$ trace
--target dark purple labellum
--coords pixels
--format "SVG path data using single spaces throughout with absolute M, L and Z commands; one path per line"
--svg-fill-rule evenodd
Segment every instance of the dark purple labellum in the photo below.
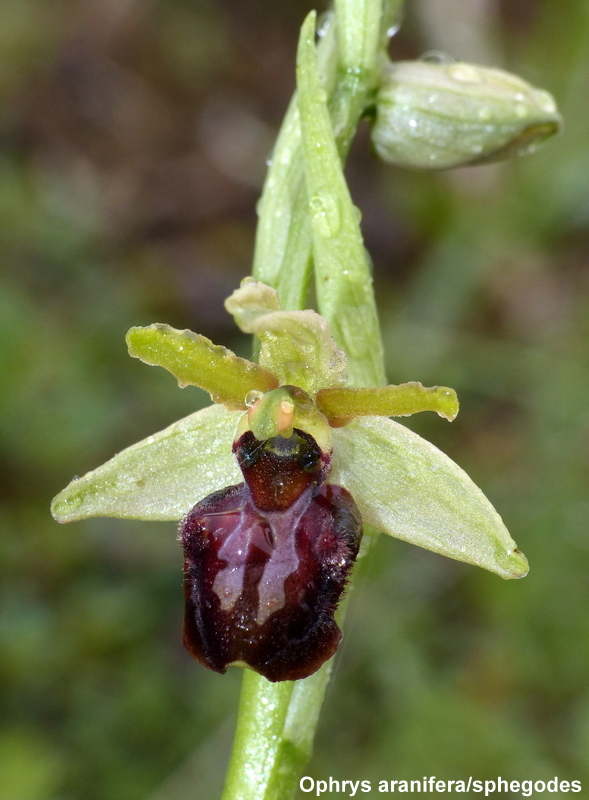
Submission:
M 248 431 L 233 447 L 246 482 L 214 493 L 196 505 L 183 521 L 179 531 L 185 554 L 184 583 L 186 610 L 182 642 L 191 655 L 211 669 L 223 673 L 230 664 L 245 664 L 272 681 L 295 680 L 309 676 L 334 654 L 342 635 L 333 617 L 359 546 L 362 519 L 350 494 L 342 487 L 323 483 L 329 469 L 330 455 L 322 454 L 312 437 L 297 429 L 289 439 L 278 437 L 261 443 Z

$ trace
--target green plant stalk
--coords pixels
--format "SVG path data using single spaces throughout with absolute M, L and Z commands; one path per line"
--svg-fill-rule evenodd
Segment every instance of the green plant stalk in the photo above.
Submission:
M 346 247 L 352 242 L 355 253 L 352 262 L 353 282 L 343 277 L 334 283 L 335 292 L 317 293 L 320 306 L 341 345 L 348 348 L 348 368 L 352 386 L 381 385 L 384 381 L 383 359 L 368 258 L 364 252 L 357 217 L 349 197 L 341 166 L 374 86 L 381 45 L 399 5 L 398 0 L 336 0 L 337 42 L 332 17 L 317 53 L 317 71 L 322 75 L 333 131 L 329 136 L 340 158 L 331 157 L 328 181 L 322 191 L 333 190 L 336 196 L 343 194 L 341 229 Z M 244 673 L 234 744 L 222 800 L 289 800 L 295 795 L 301 771 L 311 754 L 316 727 L 333 663 L 333 659 L 306 680 L 273 684 L 247 669 Z M 253 277 L 277 288 L 283 309 L 304 309 L 310 280 L 312 257 L 321 265 L 329 264 L 331 246 L 341 244 L 337 237 L 328 237 L 323 253 L 313 229 L 308 192 L 309 168 L 317 181 L 322 166 L 305 164 L 305 153 L 310 147 L 303 143 L 299 105 L 296 95 L 288 110 L 273 155 L 261 202 Z M 309 52 L 315 21 L 306 19 L 299 46 L 299 80 L 310 81 L 306 88 L 316 101 L 306 107 L 307 124 L 319 109 L 322 127 L 326 121 L 314 66 L 309 72 Z M 356 347 L 339 318 L 344 305 L 348 329 L 364 319 L 362 347 Z M 338 624 L 343 624 L 345 602 L 338 611 Z M 374 536 L 365 536 L 366 546 Z M 353 322 L 348 315 L 351 308 L 354 314 Z

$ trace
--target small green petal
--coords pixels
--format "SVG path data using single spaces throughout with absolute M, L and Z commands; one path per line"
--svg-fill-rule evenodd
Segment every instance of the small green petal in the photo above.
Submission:
M 342 485 L 350 491 L 360 510 L 365 522 L 388 534 L 449 557 L 483 567 L 507 579 L 523 577 L 528 571 L 527 561 L 516 545 L 492 505 L 461 468 L 431 444 L 398 423 L 383 417 L 366 417 L 353 420 L 349 425 L 333 431 L 334 459 L 329 481 Z
M 95 470 L 78 479 L 74 479 L 52 502 L 52 514 L 58 522 L 68 522 L 95 516 L 103 516 L 149 520 L 179 520 L 198 502 L 212 492 L 240 482 L 243 478 L 232 453 L 232 443 L 241 412 L 228 412 L 223 406 L 212 405 L 180 420 L 165 429 L 126 449 Z
M 245 278 L 241 285 L 225 303 L 226 309 L 234 316 L 236 323 L 244 332 L 254 334 L 261 340 L 260 364 L 276 376 L 282 384 L 296 385 L 312 396 L 322 388 L 341 385 L 345 378 L 346 359 L 344 353 L 337 348 L 324 318 L 312 310 L 296 311 L 281 311 L 276 291 L 252 278 Z
M 423 411 L 433 411 L 450 421 L 454 420 L 459 410 L 458 400 L 454 389 L 438 386 L 427 388 L 418 382 L 411 382 L 399 385 L 392 385 L 370 389 L 341 388 L 325 389 L 317 394 L 317 408 L 327 416 L 333 426 L 339 426 L 345 424 L 357 416 L 406 416 Z
M 147 327 L 133 327 L 126 336 L 130 355 L 151 365 L 162 366 L 175 376 L 180 386 L 194 385 L 208 392 L 215 403 L 222 403 L 232 410 L 245 410 L 245 396 L 252 390 L 267 391 L 279 386 L 276 378 L 264 368 L 238 356 L 226 348 L 214 344 L 205 337 L 187 330 L 179 331 L 167 325 L 157 323 Z

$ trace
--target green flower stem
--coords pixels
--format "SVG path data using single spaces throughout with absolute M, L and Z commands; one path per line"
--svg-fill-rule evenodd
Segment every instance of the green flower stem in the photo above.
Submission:
M 348 372 L 354 385 L 381 385 L 385 382 L 381 343 L 367 258 L 364 253 L 357 220 L 342 174 L 334 169 L 332 162 L 344 160 L 373 86 L 379 59 L 378 49 L 400 4 L 398 0 L 339 0 L 336 4 L 338 47 L 332 18 L 321 39 L 310 75 L 311 91 L 317 99 L 316 72 L 322 76 L 323 90 L 329 98 L 330 131 L 325 131 L 325 101 L 320 98 L 305 107 L 306 121 L 319 104 L 322 117 L 320 137 L 335 143 L 335 149 L 327 143 L 330 175 L 335 186 L 325 185 L 323 189 L 343 196 L 341 228 L 343 236 L 346 228 L 356 254 L 352 267 L 354 282 L 343 279 L 343 292 L 335 292 L 328 303 L 323 303 L 323 311 L 340 342 L 348 351 Z M 253 672 L 244 672 L 234 746 L 222 800 L 290 800 L 296 793 L 300 772 L 310 756 L 319 715 L 333 662 L 329 662 L 313 675 L 302 681 L 273 684 Z M 309 165 L 304 163 L 309 147 L 303 144 L 298 98 L 294 96 L 276 144 L 260 204 L 253 277 L 276 288 L 283 309 L 293 310 L 305 308 L 314 244 L 308 196 Z M 341 302 L 354 308 L 354 319 L 347 319 L 365 340 L 362 348 L 356 347 L 338 324 Z M 308 62 L 314 22 L 308 19 L 299 44 Z M 342 604 L 337 619 L 341 626 L 346 606 Z M 350 297 L 350 291 L 359 286 L 359 297 Z M 365 536 L 364 552 L 373 537 Z M 337 265 L 341 279 L 344 266 Z M 321 168 L 313 165 L 314 176 Z
M 233 751 L 222 800 L 289 800 L 295 795 L 301 770 L 311 755 L 314 733 L 331 671 L 331 661 L 312 676 L 302 681 L 273 683 L 248 670 L 244 672 Z
M 301 772 L 311 756 L 316 727 L 334 663 L 332 658 L 318 671 L 304 680 L 272 683 L 250 670 L 244 671 L 232 756 L 221 800 L 291 800 L 295 797 Z M 366 527 L 360 554 L 365 554 L 375 538 L 373 529 Z M 336 617 L 338 624 L 342 626 L 349 597 L 349 592 L 340 604 Z M 358 572 L 358 562 L 353 573 Z

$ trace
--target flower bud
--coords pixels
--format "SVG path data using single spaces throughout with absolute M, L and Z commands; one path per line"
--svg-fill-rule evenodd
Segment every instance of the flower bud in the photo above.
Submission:
M 401 166 L 420 169 L 443 169 L 498 160 L 509 156 L 533 151 L 542 142 L 560 129 L 562 121 L 552 96 L 543 90 L 536 89 L 520 78 L 504 71 L 459 62 L 442 63 L 423 60 L 387 64 L 381 78 L 381 84 L 376 101 L 376 119 L 371 134 L 376 151 L 383 160 Z

